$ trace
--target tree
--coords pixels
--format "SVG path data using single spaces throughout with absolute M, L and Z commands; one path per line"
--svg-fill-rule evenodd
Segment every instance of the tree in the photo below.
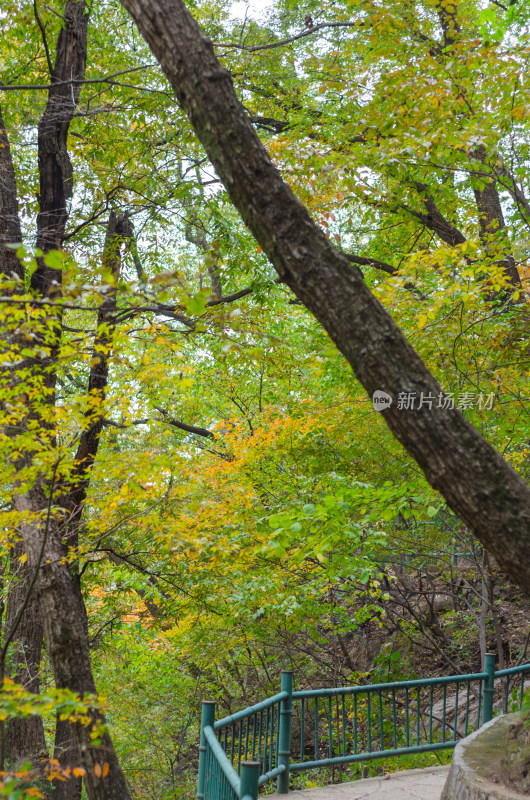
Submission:
M 140 264 L 131 217 L 146 212 L 145 225 L 158 217 L 160 203 L 144 196 L 146 191 L 172 199 L 177 184 L 185 183 L 181 173 L 162 190 L 148 178 L 163 158 L 152 159 L 150 142 L 140 163 L 129 157 L 130 131 L 125 137 L 117 126 L 107 132 L 113 144 L 106 149 L 112 164 L 96 160 L 85 126 L 110 110 L 105 104 L 93 110 L 91 96 L 80 106 L 81 86 L 106 83 L 106 77 L 85 78 L 85 68 L 98 52 L 100 38 L 88 35 L 89 13 L 85 3 L 73 1 L 40 14 L 37 6 L 30 7 L 34 20 L 28 45 L 35 54 L 25 72 L 32 92 L 45 92 L 45 103 L 27 101 L 8 108 L 0 126 L 0 221 L 4 360 L 2 364 L 3 464 L 3 530 L 6 534 L 8 607 L 0 662 L 2 683 L 5 673 L 37 692 L 43 639 L 58 691 L 68 687 L 78 696 L 94 699 L 83 721 L 64 719 L 64 707 L 58 705 L 54 756 L 71 776 L 73 767 L 83 769 L 89 797 L 129 795 L 109 734 L 98 735 L 103 722 L 90 664 L 88 621 L 81 590 L 81 554 L 88 538 L 87 498 L 104 428 L 113 425 L 105 416 L 116 341 L 133 319 L 154 313 L 183 324 L 185 333 L 194 331 L 207 305 L 222 306 L 248 294 L 248 288 L 223 298 L 202 287 L 202 270 L 197 275 L 199 286 L 185 293 L 189 310 L 168 291 L 163 276 L 160 291 L 146 287 L 147 262 Z M 28 719 L 16 718 L 1 727 L 0 766 L 28 756 L 37 761 L 45 745 L 42 721 L 36 715 Z M 11 34 L 5 66 L 10 82 L 20 67 L 16 36 L 27 29 L 27 4 L 14 4 L 1 26 Z M 32 122 L 38 114 L 37 168 L 20 157 L 20 120 Z M 128 251 L 141 290 L 118 309 L 124 255 Z M 176 419 L 163 409 L 156 414 L 164 426 L 211 438 L 211 432 Z M 30 220 L 36 215 L 36 259 L 25 255 L 20 242 L 31 235 Z M 79 780 L 55 782 L 57 796 L 79 797 Z M 83 200 L 77 203 L 74 169 L 88 162 L 90 167 L 83 179 Z M 161 154 L 174 147 L 163 123 L 155 138 Z M 97 549 L 102 531 L 96 531 L 94 549 L 121 564 L 123 560 L 110 547 Z M 63 248 L 79 253 L 83 264 L 83 278 Z M 137 71 L 124 52 L 124 72 Z M 135 103 L 136 127 L 146 109 Z M 149 89 L 157 99 L 157 112 L 165 92 Z M 91 23 L 105 29 L 94 8 Z M 72 147 L 71 125 L 80 127 Z M 193 153 L 185 164 L 194 173 Z M 189 200 L 190 186 L 185 185 L 181 194 Z M 103 146 L 105 137 L 100 136 L 93 149 Z
M 183 4 L 166 0 L 150 3 L 139 0 L 124 0 L 124 6 L 129 10 L 160 63 L 239 213 L 277 270 L 280 279 L 288 285 L 327 330 L 369 394 L 382 389 L 394 399 L 413 391 L 432 401 L 443 392 L 389 316 L 370 293 L 359 274 L 352 271 L 347 258 L 330 244 L 274 168 L 235 94 L 229 76 L 216 59 L 211 46 Z M 396 402 L 381 413 L 392 431 L 420 465 L 432 486 L 436 488 L 509 574 L 527 591 L 530 587 L 530 578 L 525 565 L 530 546 L 530 490 L 457 409 L 422 408 L 413 415 L 405 415 Z
M 68 131 L 77 105 L 86 65 L 88 10 L 83 0 L 70 0 L 64 7 L 63 25 L 58 33 L 54 64 L 49 53 L 45 30 L 35 6 L 36 19 L 43 36 L 49 74 L 48 100 L 38 128 L 39 190 L 39 213 L 37 217 L 37 238 L 38 258 L 32 273 L 25 275 L 14 251 L 2 246 L 0 270 L 16 307 L 27 276 L 37 304 L 32 314 L 40 320 L 29 337 L 34 349 L 26 347 L 17 327 L 13 339 L 21 359 L 13 369 L 9 360 L 4 366 L 4 377 L 12 392 L 22 394 L 24 402 L 9 406 L 12 434 L 20 443 L 11 458 L 14 469 L 14 504 L 20 516 L 19 530 L 28 564 L 20 587 L 9 596 L 14 608 L 7 618 L 12 623 L 6 638 L 17 637 L 23 651 L 18 655 L 25 667 L 21 676 L 30 687 L 37 679 L 43 633 L 58 689 L 69 688 L 81 696 L 96 694 L 90 666 L 86 621 L 77 570 L 69 567 L 67 551 L 77 545 L 79 520 L 86 495 L 86 476 L 97 451 L 101 420 L 92 420 L 81 436 L 72 472 L 65 482 L 59 470 L 60 458 L 51 464 L 41 463 L 25 437 L 38 430 L 46 446 L 55 447 L 54 407 L 56 402 L 57 366 L 61 334 L 61 310 L 45 304 L 59 292 L 63 266 L 48 254 L 64 245 L 68 200 L 72 195 L 72 167 L 67 148 Z M 67 764 L 72 762 L 72 738 L 75 752 L 74 764 L 82 752 L 86 784 L 91 797 L 129 797 L 108 732 L 98 742 L 91 734 L 91 725 L 66 721 L 57 716 L 56 753 Z M 2 165 L 3 185 L 2 244 L 22 241 L 15 177 L 8 140 L 2 120 Z M 113 302 L 112 297 L 101 309 L 99 321 L 101 359 L 95 359 L 88 383 L 88 395 L 105 392 L 108 340 L 104 331 Z M 36 720 L 33 729 L 17 730 L 24 722 L 14 722 L 10 740 L 17 756 L 37 753 L 43 746 L 43 730 Z M 123 221 L 110 214 L 106 258 L 109 271 L 120 271 L 116 261 L 117 237 L 123 234 Z M 39 621 L 34 619 L 33 587 L 39 599 Z M 68 781 L 67 795 L 77 794 L 79 781 Z M 56 507 L 58 490 L 62 492 L 62 515 Z M 102 721 L 97 707 L 91 713 L 94 722 Z M 4 759 L 4 729 L 2 725 L 2 763 Z M 28 482 L 26 472 L 34 473 Z
M 37 210 L 39 251 L 36 260 L 2 247 L 5 361 L 2 393 L 5 451 L 2 521 L 12 544 L 8 630 L 29 668 L 10 673 L 28 685 L 38 675 L 43 628 L 58 686 L 93 695 L 88 630 L 97 640 L 133 610 L 148 642 L 146 615 L 165 624 L 180 613 L 191 651 L 181 657 L 193 677 L 213 668 L 201 625 L 191 630 L 199 608 L 205 608 L 214 641 L 239 647 L 248 633 L 268 637 L 276 611 L 318 619 L 318 601 L 326 596 L 325 547 L 336 547 L 338 569 L 370 574 L 370 560 L 356 553 L 365 513 L 342 514 L 343 486 L 332 474 L 337 460 L 353 457 L 361 475 L 379 466 L 363 452 L 375 428 L 382 449 L 399 452 L 367 415 L 353 428 L 348 419 L 362 402 L 323 334 L 299 305 L 302 300 L 328 330 L 368 390 L 385 389 L 395 400 L 382 416 L 451 504 L 521 581 L 528 530 L 528 490 L 456 409 L 437 407 L 440 389 L 351 265 L 395 274 L 397 265 L 379 234 L 371 239 L 374 246 L 345 256 L 333 248 L 278 176 L 238 103 L 227 76 L 181 5 L 130 3 L 149 35 L 213 163 L 258 242 L 300 300 L 291 301 L 220 192 L 205 188 L 219 185 L 157 71 L 149 68 L 146 49 L 120 9 L 91 6 L 91 38 L 83 3 L 66 3 L 63 26 L 53 10 L 33 8 L 31 91 L 46 92 L 46 109 L 39 107 L 39 204 L 34 201 L 35 172 L 17 124 L 26 113 L 6 105 L 6 129 L 2 123 L 0 236 L 10 245 L 26 238 Z M 464 163 L 471 181 L 460 191 L 401 163 L 389 170 L 377 153 L 393 158 L 396 141 L 384 138 L 379 119 L 375 137 L 353 131 L 368 166 L 379 170 L 377 212 L 369 196 L 359 212 L 399 219 L 399 231 L 391 241 L 406 252 L 411 220 L 426 240 L 436 229 L 445 246 L 410 258 L 411 270 L 424 257 L 433 275 L 407 275 L 377 288 L 421 326 L 445 316 L 413 305 L 429 289 L 444 295 L 455 253 L 474 274 L 475 301 L 496 319 L 490 339 L 503 338 L 512 320 L 523 330 L 526 308 L 518 300 L 517 246 L 499 221 L 480 228 L 482 191 L 492 195 L 500 179 L 490 159 L 479 177 L 475 156 L 438 143 L 437 158 L 447 171 Z M 283 59 L 282 84 L 263 110 L 254 68 L 251 117 L 257 127 L 284 135 L 271 143 L 280 162 L 297 146 L 296 126 L 317 154 L 305 188 L 299 159 L 292 162 L 309 203 L 333 203 L 349 180 L 337 189 L 323 167 L 324 148 L 335 145 L 337 163 L 353 132 L 333 144 L 334 129 L 291 62 Z M 89 797 L 127 795 L 109 740 L 94 748 L 88 727 L 71 730 L 58 719 L 55 745 L 64 765 L 83 764 Z M 405 457 L 384 471 L 397 483 L 409 480 L 408 487 L 381 488 L 381 508 L 406 509 L 412 493 L 419 508 L 431 508 L 437 497 L 411 476 Z M 271 559 L 269 520 L 279 514 L 295 527 L 293 539 L 272 536 L 273 549 L 294 554 L 288 567 Z M 398 396 L 423 392 L 424 408 L 410 414 L 397 406 Z M 269 589 L 266 600 L 243 609 L 256 581 Z M 8 78 L 16 84 L 22 57 L 11 43 Z M 305 418 L 297 407 L 314 377 L 316 395 Z M 328 389 L 318 372 L 322 352 L 335 381 Z M 340 393 L 343 410 L 332 423 L 321 421 Z M 35 718 L 29 755 L 40 749 L 42 725 Z M 496 525 L 510 530 L 510 549 L 498 544 Z M 205 21 L 213 37 L 223 33 L 218 14 Z M 307 542 L 296 539 L 298 517 L 311 528 Z M 121 51 L 111 39 L 116 28 L 129 30 Z M 329 517 L 318 517 L 320 494 L 328 497 Z M 80 789 L 70 781 L 56 789 L 73 798 Z M 475 223 L 480 234 L 467 251 L 465 238 Z M 441 56 L 434 60 L 438 85 L 446 66 Z M 129 72 L 147 76 L 140 85 L 127 85 Z M 14 12 L 7 24 L 16 43 L 18 18 Z M 320 61 L 330 71 L 335 57 L 324 51 Z M 341 614 L 340 603 L 329 601 L 330 617 Z M 352 110 L 346 104 L 337 115 L 341 125 Z M 229 314 L 225 305 L 245 298 L 240 308 Z M 323 455 L 321 442 L 331 441 L 335 452 Z M 315 518 L 302 506 L 312 500 L 318 513 Z M 49 49 L 53 31 L 57 42 L 55 61 Z M 406 76 L 405 54 L 394 55 Z M 383 15 L 385 30 L 398 18 Z M 488 432 L 502 445 L 492 422 Z M 339 541 L 349 525 L 351 541 Z M 95 703 L 92 721 L 102 720 Z M 91 612 L 87 620 L 81 589 Z M 21 21 L 30 7 L 20 4 Z

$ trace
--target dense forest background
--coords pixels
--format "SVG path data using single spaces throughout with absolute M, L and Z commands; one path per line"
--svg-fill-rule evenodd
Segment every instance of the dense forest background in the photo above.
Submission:
M 329 336 L 279 278 L 239 218 L 144 40 L 119 2 L 72 0 L 46 3 L 3 0 L 0 12 L 1 449 L 0 511 L 1 607 L 0 677 L 7 680 L 0 705 L 0 796 L 78 798 L 87 765 L 75 755 L 85 735 L 108 746 L 86 705 L 104 712 L 132 797 L 173 800 L 193 797 L 201 699 L 215 699 L 221 713 L 234 711 L 278 690 L 280 669 L 293 669 L 297 688 L 480 671 L 486 652 L 495 652 L 500 669 L 528 659 L 528 600 L 455 516 L 390 432 Z M 391 314 L 444 389 L 445 397 L 400 396 L 404 415 L 426 405 L 453 402 L 524 480 L 529 476 L 528 318 L 528 134 L 530 102 L 527 4 L 465 0 L 345 0 L 320 2 L 285 0 L 264 7 L 211 0 L 189 5 L 229 74 L 251 120 L 285 181 Z M 94 761 L 88 797 L 99 797 L 110 763 Z M 398 766 L 378 763 L 351 767 L 349 777 Z M 24 543 L 33 525 L 43 532 L 32 551 Z M 51 573 L 75 587 L 53 594 Z M 67 634 L 57 609 L 72 610 L 72 632 Z M 405 766 L 427 764 L 434 756 L 408 757 Z M 93 678 L 83 647 L 87 635 Z

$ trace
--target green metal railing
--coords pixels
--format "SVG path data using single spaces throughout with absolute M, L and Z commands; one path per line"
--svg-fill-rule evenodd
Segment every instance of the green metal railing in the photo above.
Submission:
M 280 693 L 242 711 L 215 721 L 215 703 L 203 702 L 197 800 L 256 800 L 259 786 L 275 777 L 279 794 L 288 794 L 290 772 L 410 754 L 416 754 L 454 748 L 457 742 L 492 718 L 495 696 L 499 712 L 506 713 L 521 708 L 526 681 L 530 682 L 530 664 L 494 672 L 494 655 L 487 654 L 484 672 L 471 674 L 401 682 L 293 691 L 292 672 L 282 672 Z

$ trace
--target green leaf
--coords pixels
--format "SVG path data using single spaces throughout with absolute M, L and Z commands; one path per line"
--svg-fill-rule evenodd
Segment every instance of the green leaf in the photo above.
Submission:
M 301 531 L 302 529 L 302 525 L 298 522 L 296 522 L 291 525 L 290 530 L 295 533 L 297 533 Z
M 64 254 L 56 250 L 52 250 L 45 254 L 43 258 L 44 264 L 48 267 L 55 270 L 60 271 L 64 268 L 64 261 L 65 257 Z

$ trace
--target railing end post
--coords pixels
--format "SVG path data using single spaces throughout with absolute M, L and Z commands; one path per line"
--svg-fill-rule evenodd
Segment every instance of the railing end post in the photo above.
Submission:
M 200 731 L 199 763 L 197 787 L 197 800 L 205 800 L 206 759 L 206 740 L 204 734 L 204 729 L 209 726 L 213 727 L 215 720 L 215 711 L 216 703 L 213 701 L 202 701 Z
M 285 770 L 277 776 L 277 792 L 280 794 L 288 794 L 289 788 L 289 775 L 291 732 L 292 701 L 293 683 L 293 672 L 285 670 L 281 672 L 281 691 L 287 693 L 288 697 L 282 700 L 280 706 L 280 716 L 277 760 L 278 766 L 285 765 Z
M 293 671 L 289 670 L 281 670 L 281 691 L 285 691 L 292 695 L 293 687 Z
M 489 722 L 493 716 L 493 700 L 494 690 L 495 668 L 495 655 L 488 652 L 485 656 L 484 671 L 487 675 L 484 686 L 484 698 L 483 705 L 482 724 Z
M 261 762 L 257 761 L 243 761 L 241 764 L 241 772 L 240 795 L 241 800 L 257 800 L 258 797 L 259 779 L 261 767 Z

